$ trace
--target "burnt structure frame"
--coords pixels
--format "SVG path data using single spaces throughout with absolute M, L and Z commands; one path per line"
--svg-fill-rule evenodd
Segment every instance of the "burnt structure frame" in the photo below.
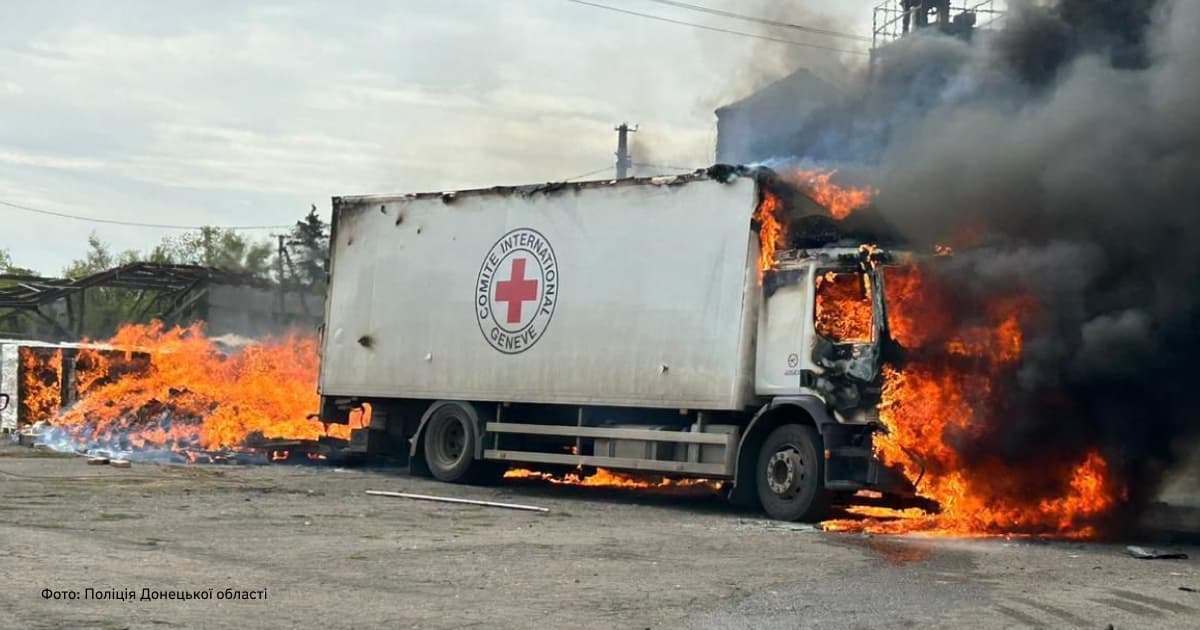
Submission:
M 111 288 L 139 291 L 133 309 L 137 318 L 142 319 L 157 307 L 166 309 L 163 319 L 167 324 L 176 321 L 205 295 L 209 286 L 214 284 L 271 288 L 274 284 L 248 273 L 201 266 L 136 262 L 75 279 L 51 278 L 19 274 L 0 274 L 0 281 L 11 285 L 0 288 L 0 309 L 12 309 L 0 319 L 24 313 L 49 325 L 61 342 L 80 337 L 86 309 L 86 290 L 96 288 Z M 66 327 L 41 309 L 60 300 L 65 302 L 68 322 Z

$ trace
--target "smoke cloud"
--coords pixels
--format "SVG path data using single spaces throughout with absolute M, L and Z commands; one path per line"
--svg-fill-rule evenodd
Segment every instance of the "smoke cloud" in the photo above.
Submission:
M 1200 433 L 1200 406 L 1194 384 L 1200 352 L 1200 266 L 1194 253 L 1200 225 L 1200 3 L 1188 0 L 1060 0 L 1047 6 L 1015 5 L 1002 31 L 968 43 L 940 35 L 913 35 L 883 51 L 871 81 L 758 159 L 781 158 L 855 164 L 866 169 L 879 192 L 876 209 L 917 248 L 952 242 L 959 252 L 942 272 L 957 292 L 974 298 L 1019 291 L 1036 297 L 1037 308 L 1022 325 L 1026 342 L 1022 363 L 1003 387 L 1003 400 L 989 401 L 988 424 L 957 447 L 973 456 L 998 456 L 1032 468 L 1098 448 L 1127 488 L 1130 513 L 1154 495 L 1163 474 Z
M 747 61 L 740 71 L 723 83 L 720 90 L 704 100 L 703 106 L 709 110 L 731 102 L 786 76 L 801 67 L 826 80 L 837 83 L 845 77 L 858 74 L 858 62 L 865 57 L 800 46 L 788 46 L 765 40 L 748 40 Z M 779 2 L 775 0 L 743 0 L 738 2 L 726 2 L 721 8 L 771 21 L 800 25 L 842 33 L 854 33 L 856 29 L 853 25 L 832 15 L 810 8 L 819 3 L 791 2 Z M 865 50 L 866 43 L 809 32 L 799 33 L 783 28 L 767 29 L 771 36 L 837 49 Z M 704 53 L 725 58 L 730 54 L 727 42 Z M 733 28 L 744 28 L 745 24 L 734 22 L 727 24 Z

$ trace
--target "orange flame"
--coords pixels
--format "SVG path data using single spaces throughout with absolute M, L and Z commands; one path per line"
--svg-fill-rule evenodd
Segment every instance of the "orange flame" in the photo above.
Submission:
M 786 247 L 786 229 L 782 219 L 783 205 L 779 196 L 764 187 L 762 193 L 762 197 L 753 220 L 759 225 L 759 238 L 760 242 L 759 265 L 763 272 L 771 270 L 776 265 L 775 256 L 777 249 Z
M 791 178 L 804 188 L 815 201 L 827 208 L 835 219 L 842 220 L 848 217 L 855 211 L 869 206 L 876 192 L 869 188 L 842 187 L 831 182 L 837 171 L 800 170 L 793 173 Z
M 837 273 L 830 271 L 816 278 L 816 302 L 815 306 L 816 320 L 815 326 L 818 333 L 836 342 L 870 342 L 873 336 L 873 318 L 870 275 L 858 273 Z
M 61 406 L 62 350 L 45 348 L 21 347 L 17 353 L 21 367 L 20 415 L 23 422 L 30 424 L 51 419 L 59 412 Z
M 643 489 L 664 488 L 698 488 L 716 491 L 721 487 L 721 482 L 707 479 L 690 479 L 686 478 L 676 479 L 652 475 L 632 475 L 598 468 L 595 473 L 587 476 L 571 473 L 561 476 L 525 469 L 510 469 L 504 473 L 504 479 L 535 479 L 561 485 L 574 485 L 594 487 Z
M 981 307 L 981 323 L 952 322 L 950 296 L 921 267 L 886 268 L 884 280 L 892 338 L 915 355 L 901 368 L 885 366 L 880 418 L 889 433 L 875 438 L 876 453 L 884 463 L 899 467 L 923 496 L 938 502 L 942 508 L 939 514 L 926 514 L 918 510 L 895 511 L 856 508 L 851 512 L 868 520 L 841 520 L 825 522 L 826 530 L 895 533 L 920 532 L 937 535 L 1048 535 L 1070 538 L 1086 538 L 1096 535 L 1095 523 L 1115 507 L 1118 496 L 1106 462 L 1098 452 L 1087 451 L 1065 461 L 1039 462 L 1035 471 L 990 456 L 966 459 L 952 445 L 956 438 L 987 439 L 996 419 L 989 416 L 993 390 L 1021 361 L 1024 341 L 1021 324 L 1037 313 L 1037 303 L 1026 294 L 993 298 Z
M 326 434 L 348 439 L 349 426 L 330 425 L 328 432 L 322 423 L 306 417 L 320 405 L 315 386 L 318 362 L 315 337 L 291 335 L 250 345 L 233 355 L 225 355 L 202 333 L 202 325 L 170 329 L 157 322 L 149 325 L 125 325 L 109 343 L 114 347 L 142 349 L 153 358 L 150 364 L 105 380 L 95 375 L 98 367 L 85 372 L 90 384 L 78 403 L 51 422 L 82 441 L 115 440 L 135 449 L 152 447 L 178 449 L 200 448 L 208 450 L 241 448 L 253 433 L 268 438 L 315 439 Z M 105 373 L 111 375 L 114 363 L 124 365 L 134 360 L 134 353 L 126 353 L 117 360 L 105 359 Z

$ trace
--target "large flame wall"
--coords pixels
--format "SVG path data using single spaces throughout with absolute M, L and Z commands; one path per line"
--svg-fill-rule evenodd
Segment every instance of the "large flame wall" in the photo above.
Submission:
M 319 408 L 316 381 L 318 361 L 316 338 L 297 334 L 255 343 L 232 353 L 224 352 L 203 334 L 202 326 L 169 329 L 158 323 L 147 325 L 128 325 L 106 344 L 137 351 L 111 357 L 83 355 L 97 367 L 80 377 L 81 393 L 79 402 L 52 420 L 52 424 L 82 445 L 107 445 L 130 450 L 154 448 L 218 450 L 241 447 L 252 434 L 268 438 L 315 439 L 326 434 L 325 424 L 307 417 Z M 150 356 L 150 364 L 134 371 L 126 368 L 139 352 Z M 329 428 L 332 435 L 348 438 L 348 427 L 335 425 Z M 122 371 L 117 377 L 99 377 L 100 365 L 106 375 Z M 90 379 L 84 392 L 84 378 Z

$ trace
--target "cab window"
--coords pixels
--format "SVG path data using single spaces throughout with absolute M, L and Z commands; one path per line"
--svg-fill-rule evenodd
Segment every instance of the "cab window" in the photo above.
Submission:
M 871 280 L 869 275 L 853 271 L 826 271 L 817 274 L 815 278 L 815 328 L 819 334 L 837 343 L 864 343 L 872 341 L 874 328 Z

